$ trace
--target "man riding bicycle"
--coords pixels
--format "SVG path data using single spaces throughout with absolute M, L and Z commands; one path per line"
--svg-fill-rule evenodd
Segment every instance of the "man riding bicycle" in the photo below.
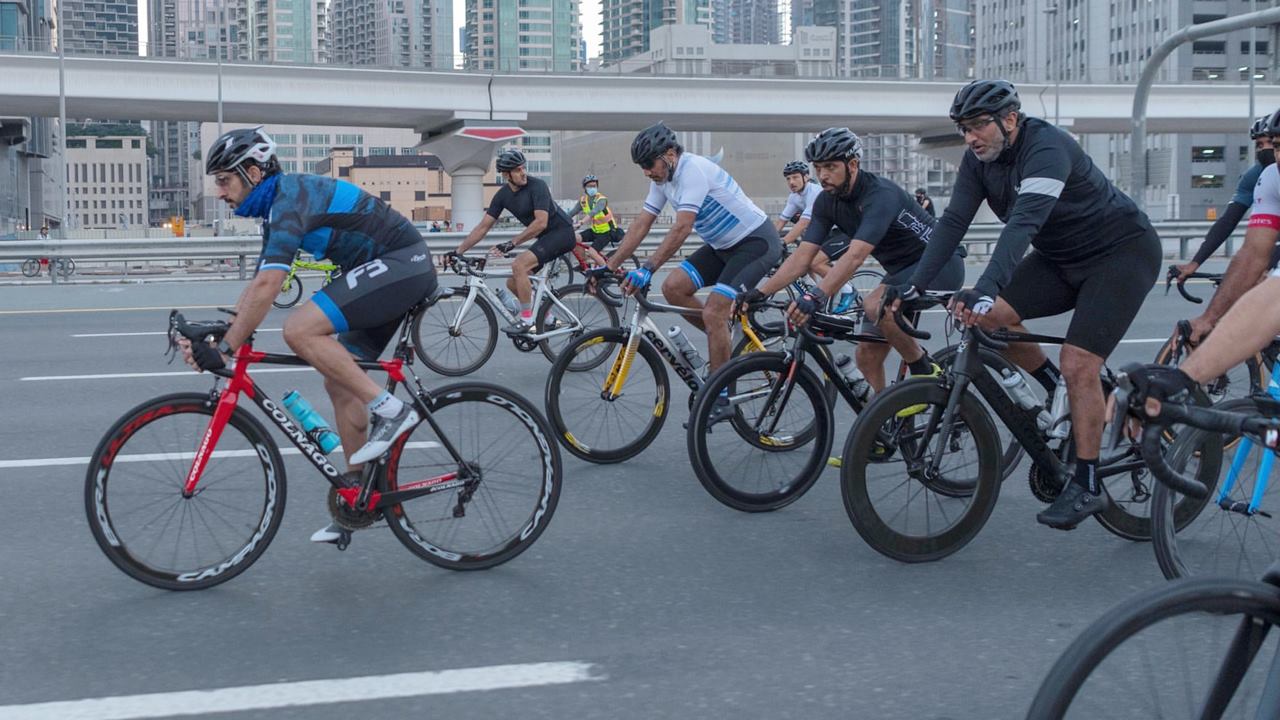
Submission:
M 813 163 L 822 188 L 814 202 L 811 217 L 799 249 L 759 289 L 745 294 L 744 301 L 770 296 L 801 275 L 823 248 L 829 248 L 832 237 L 845 237 L 835 265 L 816 288 L 794 301 L 788 311 L 795 323 L 804 324 L 812 313 L 825 309 L 827 298 L 852 278 L 868 257 L 874 257 L 886 270 L 882 284 L 867 297 L 861 333 L 883 336 L 889 344 L 859 343 L 856 353 L 856 365 L 876 392 L 885 387 L 884 362 L 892 345 L 908 364 L 913 376 L 931 375 L 940 372 L 921 347 L 888 316 L 876 322 L 885 287 L 907 282 L 915 271 L 934 230 L 934 221 L 906 192 L 892 181 L 860 168 L 863 145 L 859 137 L 847 128 L 829 128 L 812 139 L 805 148 L 806 159 Z M 934 290 L 958 290 L 965 277 L 961 251 L 954 247 L 950 257 L 927 287 Z
M 214 177 L 218 198 L 233 208 L 237 216 L 263 219 L 263 247 L 255 277 L 239 297 L 230 329 L 217 347 L 181 341 L 186 361 L 200 371 L 224 368 L 237 348 L 253 334 L 267 314 L 299 249 L 319 259 L 327 258 L 342 270 L 342 277 L 316 292 L 310 301 L 291 311 L 283 326 L 283 338 L 289 347 L 322 375 L 334 408 L 337 430 L 347 454 L 347 483 L 357 484 L 363 464 L 383 455 L 397 438 L 420 421 L 414 408 L 385 391 L 357 366 L 352 356 L 375 361 L 397 330 L 406 312 L 438 287 L 426 242 L 413 225 L 389 206 L 347 182 L 322 176 L 282 174 L 274 141 L 260 128 L 231 130 L 217 139 L 206 155 L 205 170 Z M 337 542 L 341 528 L 335 523 L 313 534 L 312 542 Z
M 1069 134 L 1047 122 L 1023 114 L 1015 86 L 1004 80 L 977 80 L 956 94 L 950 114 L 970 151 L 964 155 L 951 199 L 918 268 L 908 283 L 897 288 L 891 295 L 910 299 L 927 285 L 960 242 L 984 199 L 1005 224 L 989 264 L 974 287 L 957 293 L 952 300 L 952 314 L 967 325 L 1023 330 L 1022 321 L 1074 311 L 1060 355 L 1060 377 L 1037 343 L 1013 343 L 1006 352 L 1012 361 L 1031 372 L 1052 393 L 1061 376 L 1066 378 L 1077 461 L 1073 477 L 1050 507 L 1036 516 L 1039 523 L 1066 530 L 1108 507 L 1111 501 L 1096 479 L 1105 410 L 1099 372 L 1137 314 L 1158 273 L 1162 256 L 1160 240 L 1144 213 L 1106 178 Z M 1035 249 L 1023 258 L 1029 244 Z M 888 297 L 892 308 L 898 297 Z
M 493 248 L 492 255 L 502 256 L 532 238 L 536 238 L 528 250 L 516 257 L 512 264 L 512 277 L 508 279 L 507 286 L 516 296 L 520 304 L 520 320 L 502 329 L 509 335 L 527 334 L 532 326 L 532 288 L 529 277 L 551 261 L 575 248 L 575 236 L 570 219 L 553 199 L 546 183 L 527 174 L 525 156 L 519 149 L 512 147 L 501 150 L 496 159 L 496 167 L 507 183 L 496 193 L 480 222 L 454 251 L 445 255 L 446 263 L 453 255 L 461 255 L 484 239 L 504 210 L 510 212 L 526 229 L 510 241 L 500 243 Z
M 635 252 L 668 202 L 676 209 L 676 220 L 657 249 L 640 268 L 629 271 L 622 282 L 624 293 L 633 294 L 649 286 L 653 273 L 675 254 L 694 230 L 705 243 L 680 264 L 680 272 L 671 272 L 663 282 L 663 296 L 672 305 L 701 310 L 701 316 L 689 319 L 708 336 L 708 365 L 712 372 L 727 361 L 731 352 L 729 324 L 737 294 L 756 285 L 781 257 L 781 243 L 767 215 L 750 200 L 731 176 L 722 168 L 702 156 L 685 152 L 674 132 L 661 122 L 642 131 L 632 140 L 631 157 L 652 183 L 641 213 L 628 229 L 618 251 L 609 260 L 606 267 L 613 273 Z M 696 292 L 707 285 L 713 286 L 705 305 L 695 297 Z
M 783 210 L 775 222 L 775 229 L 780 233 L 789 221 L 793 228 L 781 239 L 784 246 L 794 243 L 798 245 L 810 223 L 814 204 L 823 189 L 819 184 L 810 180 L 808 162 L 792 161 L 784 165 L 783 174 L 790 193 Z M 840 257 L 849 246 L 849 237 L 839 230 L 833 230 L 810 263 L 809 271 L 820 278 L 825 277 L 834 261 Z M 854 299 L 854 291 L 851 284 L 846 283 L 841 289 L 841 293 L 833 311 L 839 313 L 847 311 Z
M 574 213 L 569 217 L 577 228 L 579 223 L 578 217 L 583 216 L 590 224 L 580 232 L 581 243 L 592 247 L 598 253 L 603 253 L 609 245 L 619 242 L 623 235 L 609 206 L 607 196 L 599 192 L 599 180 L 594 174 L 588 174 L 582 178 L 583 194 Z

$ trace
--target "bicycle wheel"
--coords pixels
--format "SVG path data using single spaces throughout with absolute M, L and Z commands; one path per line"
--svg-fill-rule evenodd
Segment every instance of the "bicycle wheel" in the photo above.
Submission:
M 408 549 L 429 562 L 452 570 L 479 570 L 499 565 L 519 555 L 534 543 L 547 526 L 558 504 L 563 466 L 557 447 L 550 439 L 550 429 L 540 412 L 525 398 L 498 385 L 470 381 L 443 387 L 430 393 L 429 417 L 395 443 L 381 480 L 383 491 L 390 492 L 459 470 L 459 465 L 441 445 L 453 447 L 472 476 L 462 487 L 418 497 L 384 509 L 384 515 L 393 533 Z
M 291 277 L 287 277 L 281 288 L 280 292 L 272 302 L 273 306 L 277 308 L 284 309 L 290 308 L 296 305 L 301 298 L 303 291 L 303 286 L 300 278 L 295 275 Z
M 945 441 L 946 455 L 940 462 L 937 475 L 927 471 L 939 444 L 936 432 L 926 439 L 925 431 L 945 409 L 950 390 L 934 378 L 904 380 L 879 393 L 858 417 L 846 441 L 842 457 L 841 484 L 845 508 L 857 532 L 874 550 L 902 562 L 928 562 L 948 556 L 968 544 L 985 524 L 995 504 L 1000 488 L 1000 450 L 997 432 L 984 407 L 972 393 L 965 393 L 958 406 L 957 430 Z M 957 494 L 946 477 L 974 475 L 973 488 Z M 900 419 L 898 412 L 923 403 L 926 410 Z
M 197 447 L 216 409 L 207 393 L 179 393 L 157 397 L 133 408 L 107 431 L 91 457 L 85 483 L 85 506 L 89 525 L 100 548 L 117 567 L 140 582 L 168 590 L 200 590 L 225 582 L 247 569 L 269 545 L 280 525 L 286 498 L 285 468 L 274 440 L 263 426 L 242 408 L 236 408 L 210 457 L 194 496 L 185 499 L 181 493 Z
M 1116 607 L 1083 631 L 1049 671 L 1027 714 L 1028 720 L 1123 718 L 1277 718 L 1277 709 L 1258 706 L 1280 641 L 1271 629 L 1280 619 L 1280 592 L 1273 586 L 1255 581 L 1204 579 L 1154 589 Z
M 593 331 L 577 339 L 564 350 L 553 365 L 547 379 L 545 398 L 547 415 L 558 441 L 573 455 L 589 462 L 604 464 L 621 462 L 637 455 L 650 445 L 661 429 L 667 417 L 671 391 L 665 369 L 657 352 L 649 343 L 618 328 Z M 624 352 L 630 339 L 635 342 L 634 356 L 624 362 Z M 608 393 L 620 371 L 622 378 L 620 392 Z M 572 367 L 586 367 L 584 371 L 574 371 Z
M 26 277 L 35 277 L 39 275 L 40 271 L 40 264 L 38 260 L 29 258 L 23 261 L 21 265 L 21 272 Z
M 459 317 L 466 305 L 466 290 L 455 296 L 444 296 L 424 307 L 412 320 L 411 332 L 416 354 L 431 370 L 446 376 L 461 376 L 469 374 L 483 366 L 492 355 L 496 347 L 498 328 L 495 312 L 483 295 L 477 294 L 473 305 L 465 315 Z
M 1009 429 L 1002 423 L 992 423 L 997 427 L 998 437 L 1002 449 L 1001 460 L 1001 479 L 1006 480 L 1015 471 L 1025 454 L 1025 450 Z M 1039 384 L 1016 365 L 997 352 L 986 348 L 979 348 L 979 355 L 982 362 L 994 379 L 1000 380 L 1003 370 L 1022 373 L 1027 379 L 1028 387 L 1040 388 Z M 952 345 L 944 348 L 932 356 L 934 361 L 945 371 L 949 370 L 954 362 L 959 345 Z M 992 418 L 997 417 L 985 399 L 978 395 L 979 399 L 987 409 Z
M 1270 478 L 1270 468 L 1275 459 L 1273 452 L 1251 442 L 1239 442 L 1213 461 L 1188 449 L 1197 445 L 1202 447 L 1222 441 L 1222 435 L 1197 429 L 1183 431 L 1168 453 L 1170 465 L 1176 468 L 1199 460 L 1198 478 L 1211 490 L 1207 498 L 1194 501 L 1161 484 L 1155 488 L 1151 499 L 1152 529 L 1156 556 L 1162 572 L 1169 579 L 1205 575 L 1256 578 L 1280 555 L 1280 529 L 1272 516 L 1280 511 L 1280 488 Z M 1223 402 L 1214 407 L 1233 412 L 1246 412 L 1256 410 L 1251 399 L 1242 398 Z M 1247 508 L 1256 499 L 1257 504 L 1254 513 Z M 1230 478 L 1230 488 L 1223 494 L 1220 488 L 1226 487 Z
M 688 422 L 687 445 L 692 467 L 700 483 L 716 500 L 739 511 L 756 512 L 776 510 L 797 500 L 812 486 L 826 466 L 834 432 L 832 415 L 822 383 L 809 367 L 801 368 L 789 393 L 779 391 L 788 367 L 783 353 L 757 352 L 733 359 L 712 376 L 697 397 Z M 726 391 L 734 412 L 725 422 L 709 426 L 709 417 L 722 391 Z
M 556 298 L 569 309 L 568 315 L 549 298 L 544 299 L 539 309 L 535 323 L 535 333 L 539 334 L 563 327 L 572 327 L 576 322 L 582 324 L 582 329 L 539 341 L 539 348 L 549 361 L 554 362 L 561 351 L 576 339 L 586 333 L 596 329 L 616 327 L 618 323 L 617 310 L 595 294 L 588 292 L 584 284 L 576 284 L 554 290 Z M 589 368 L 575 364 L 570 370 L 577 372 Z M 601 362 L 604 356 L 600 355 Z
M 1210 402 L 1216 404 L 1225 400 L 1246 397 L 1252 393 L 1265 391 L 1265 382 L 1260 370 L 1263 360 L 1260 352 L 1203 386 Z M 1179 352 L 1176 344 L 1170 339 L 1161 346 L 1153 360 L 1156 364 L 1178 366 L 1186 356 Z
M 562 255 L 551 261 L 547 279 L 549 287 L 556 288 L 565 287 L 573 284 L 574 278 L 574 267 L 568 256 Z
M 57 258 L 54 262 L 54 270 L 61 277 L 65 278 L 74 274 L 76 266 L 73 258 Z

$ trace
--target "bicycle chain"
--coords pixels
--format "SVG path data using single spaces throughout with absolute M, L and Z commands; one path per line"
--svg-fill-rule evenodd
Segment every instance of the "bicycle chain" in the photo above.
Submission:
M 380 519 L 381 513 L 377 511 L 359 511 L 349 506 L 337 493 L 337 488 L 330 486 L 328 493 L 328 507 L 332 517 L 339 525 L 348 530 L 357 530 L 369 527 Z

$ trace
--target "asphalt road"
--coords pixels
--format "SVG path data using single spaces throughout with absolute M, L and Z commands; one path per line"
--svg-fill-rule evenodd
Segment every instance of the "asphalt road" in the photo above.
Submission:
M 220 587 L 199 593 L 168 593 L 139 584 L 111 566 L 92 540 L 83 511 L 85 461 L 108 426 L 131 406 L 161 392 L 208 389 L 209 380 L 162 361 L 167 308 L 189 306 L 188 317 L 212 316 L 212 306 L 232 304 L 242 283 L 220 282 L 0 287 L 0 485 L 9 508 L 0 524 L 0 717 L 104 717 L 111 704 L 16 705 L 160 694 L 116 702 L 142 717 L 246 707 L 210 717 L 347 718 L 426 717 L 989 718 L 1020 716 L 1060 650 L 1099 614 L 1139 590 L 1164 583 L 1149 545 L 1119 540 L 1091 522 L 1068 534 L 1039 527 L 1023 468 L 1006 484 L 989 524 L 971 546 L 940 562 L 910 567 L 882 557 L 861 543 L 840 503 L 837 471 L 829 469 L 807 496 L 782 511 L 754 516 L 732 511 L 706 495 L 688 468 L 683 432 L 675 415 L 651 448 L 626 464 L 597 467 L 565 455 L 564 494 L 550 527 L 531 550 L 504 566 L 480 573 L 455 573 L 423 563 L 403 549 L 385 529 L 361 532 L 346 553 L 307 542 L 311 531 L 327 523 L 323 483 L 298 456 L 286 457 L 291 487 L 283 527 L 267 552 L 249 571 Z M 1112 364 L 1149 359 L 1174 322 L 1196 308 L 1154 289 Z M 540 404 L 548 361 L 500 342 L 497 354 L 476 376 L 508 385 Z M 327 415 L 330 411 L 316 375 L 295 372 L 259 378 L 276 397 L 296 387 Z M 264 710 L 243 687 L 284 682 L 259 694 L 317 704 Z M 1033 323 L 1034 330 L 1061 332 L 1065 317 Z M 285 349 L 278 333 L 263 333 L 260 347 Z M 263 327 L 280 328 L 285 311 L 274 311 Z M 512 665 L 469 673 L 423 673 Z M 67 377 L 138 373 L 130 378 Z

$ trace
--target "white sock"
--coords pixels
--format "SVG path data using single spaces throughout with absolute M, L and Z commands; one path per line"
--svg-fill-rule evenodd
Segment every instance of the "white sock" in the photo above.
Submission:
M 842 287 L 842 294 L 853 294 L 854 290 L 853 286 L 849 283 L 845 283 Z
M 380 395 L 371 402 L 368 406 L 371 412 L 385 418 L 391 418 L 397 415 L 403 408 L 404 402 L 384 390 Z

